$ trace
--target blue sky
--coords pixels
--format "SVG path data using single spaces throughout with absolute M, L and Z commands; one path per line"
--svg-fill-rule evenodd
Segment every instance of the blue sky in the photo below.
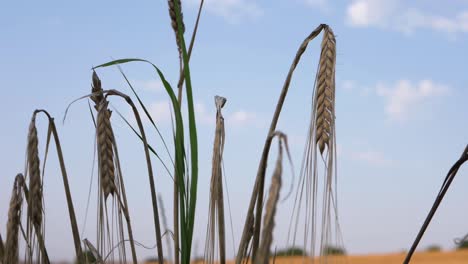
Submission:
M 397 252 L 409 247 L 434 199 L 447 170 L 459 156 L 468 141 L 467 115 L 468 77 L 466 70 L 468 35 L 468 0 L 452 0 L 449 4 L 438 1 L 356 0 L 342 1 L 320 0 L 207 0 L 191 62 L 200 141 L 200 186 L 195 238 L 197 252 L 202 254 L 207 210 L 208 191 L 214 122 L 214 94 L 229 98 L 224 111 L 227 126 L 225 156 L 236 243 L 239 239 L 264 139 L 282 84 L 299 44 L 320 23 L 330 24 L 337 39 L 337 96 L 336 101 L 340 214 L 346 249 L 351 253 Z M 0 70 L 3 100 L 0 106 L 3 117 L 0 158 L 2 173 L 0 180 L 0 232 L 4 236 L 11 185 L 17 172 L 23 172 L 27 129 L 32 110 L 45 107 L 55 116 L 61 138 L 80 225 L 84 237 L 95 238 L 95 204 L 91 203 L 87 225 L 83 225 L 92 167 L 94 131 L 85 100 L 73 105 L 65 123 L 61 123 L 67 104 L 90 91 L 91 67 L 115 58 L 138 57 L 147 59 L 160 66 L 170 82 L 176 83 L 178 75 L 178 58 L 165 0 L 132 2 L 118 1 L 87 1 L 71 2 L 55 1 L 2 3 L 0 10 Z M 121 120 L 115 114 L 113 120 L 121 155 L 136 239 L 146 245 L 154 245 L 149 194 L 141 144 Z M 289 136 L 296 172 L 299 165 L 310 113 L 310 106 L 320 41 L 314 41 L 309 47 L 296 71 L 278 128 Z M 51 151 L 46 173 L 45 188 L 47 242 L 51 256 L 56 259 L 68 259 L 73 252 L 62 185 L 55 152 Z M 453 240 L 468 233 L 466 198 L 468 181 L 467 169 L 463 167 L 421 244 L 421 249 L 434 243 L 449 249 L 454 247 Z M 147 65 L 134 64 L 123 67 L 160 124 L 167 139 L 170 135 L 170 113 L 167 108 L 168 99 L 155 75 Z M 285 245 L 290 203 L 281 203 L 275 235 L 277 246 Z M 166 209 L 170 208 L 171 180 L 155 160 L 157 189 L 163 196 Z M 117 70 L 110 68 L 98 71 L 105 88 L 115 88 L 130 93 Z M 197 0 L 186 0 L 183 4 L 188 39 L 196 16 Z M 44 119 L 39 119 L 40 146 L 43 152 L 46 128 Z M 129 118 L 131 111 L 115 98 L 111 103 Z M 161 147 L 155 132 L 148 128 L 152 144 Z M 141 257 L 153 255 L 153 251 L 137 249 Z M 291 175 L 285 174 L 285 186 L 291 183 Z M 232 244 L 229 238 L 228 247 L 232 255 Z

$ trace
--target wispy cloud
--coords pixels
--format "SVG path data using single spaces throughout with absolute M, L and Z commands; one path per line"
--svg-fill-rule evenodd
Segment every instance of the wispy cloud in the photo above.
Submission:
M 339 87 L 347 91 L 351 91 L 356 89 L 356 82 L 353 80 L 344 80 L 340 82 L 340 86 Z
M 321 10 L 327 10 L 329 8 L 328 4 L 328 0 L 303 0 L 304 3 L 308 6 L 312 7 L 316 7 L 320 9 Z
M 349 153 L 351 159 L 358 161 L 364 162 L 370 165 L 382 167 L 390 166 L 394 164 L 394 161 L 387 157 L 383 152 L 372 150 L 365 150 L 361 151 L 356 151 Z
M 204 4 L 207 12 L 211 13 L 217 16 L 223 17 L 228 23 L 235 24 L 239 23 L 247 19 L 254 19 L 259 17 L 263 15 L 263 9 L 258 5 L 257 1 L 253 0 L 205 0 Z M 196 0 L 189 0 L 189 3 L 193 5 L 198 5 L 200 1 Z
M 462 10 L 451 16 L 445 16 L 428 13 L 419 9 L 406 7 L 399 0 L 353 0 L 347 8 L 346 15 L 346 20 L 347 24 L 353 27 L 373 27 L 386 28 L 410 34 L 419 29 L 427 29 L 451 34 L 462 33 L 468 33 L 468 10 Z
M 259 120 L 256 113 L 243 110 L 237 110 L 233 112 L 225 110 L 223 110 L 226 126 L 237 127 L 243 127 L 253 125 L 257 125 Z M 171 122 L 172 107 L 169 101 L 164 100 L 162 101 L 158 101 L 147 105 L 147 109 L 154 121 L 159 125 L 166 125 Z M 199 102 L 195 102 L 194 107 L 196 120 L 198 125 L 213 126 L 214 128 L 216 114 L 214 107 L 211 109 L 206 107 L 205 103 Z M 134 124 L 136 123 L 131 112 L 127 116 Z M 148 121 L 146 115 L 142 114 L 142 118 Z M 187 124 L 187 120 L 183 121 Z
M 136 88 L 140 88 L 146 91 L 156 92 L 163 91 L 164 87 L 161 81 L 159 80 L 134 80 L 130 82 L 132 83 L 132 85 Z
M 385 112 L 387 116 L 390 120 L 405 120 L 412 115 L 414 110 L 418 109 L 421 104 L 435 97 L 446 95 L 450 89 L 445 85 L 436 83 L 430 80 L 422 80 L 417 83 L 413 83 L 407 80 L 399 80 L 394 85 L 378 84 L 376 89 L 377 95 L 384 97 L 386 99 Z
M 227 117 L 227 122 L 228 122 L 234 126 L 240 127 L 241 126 L 245 126 L 251 124 L 253 124 L 257 119 L 257 117 L 255 113 L 243 110 L 239 110 L 234 112 Z

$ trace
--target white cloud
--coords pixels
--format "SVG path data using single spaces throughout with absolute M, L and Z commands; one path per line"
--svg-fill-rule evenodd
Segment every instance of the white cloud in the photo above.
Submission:
M 435 83 L 430 80 L 423 80 L 415 84 L 407 80 L 401 80 L 392 86 L 388 86 L 384 84 L 378 84 L 376 89 L 377 95 L 384 97 L 386 101 L 385 111 L 389 119 L 394 120 L 406 120 L 412 113 L 412 111 L 418 108 L 420 104 L 434 97 L 446 95 L 449 89 L 444 85 Z
M 157 102 L 151 103 L 147 109 L 153 119 L 156 123 L 157 124 L 161 122 L 166 122 L 171 120 L 171 111 L 170 107 L 171 107 L 168 101 L 161 101 Z
M 133 87 L 134 86 L 136 89 L 140 88 L 146 91 L 158 92 L 163 90 L 165 88 L 160 80 L 149 80 L 143 81 L 139 80 L 135 80 L 131 82 Z
M 353 160 L 360 161 L 367 163 L 374 166 L 389 166 L 395 163 L 390 159 L 385 156 L 384 153 L 378 151 L 370 150 L 366 150 L 364 151 L 360 151 L 352 152 L 351 151 L 350 156 Z
M 241 22 L 246 19 L 250 19 L 257 18 L 263 15 L 263 11 L 259 5 L 257 4 L 255 0 L 205 0 L 204 4 L 206 11 L 215 15 L 222 17 L 227 21 L 232 24 L 236 24 Z M 200 1 L 196 0 L 190 0 L 189 3 L 193 5 L 198 5 Z
M 224 110 L 223 112 L 226 126 L 240 127 L 249 126 L 247 125 L 257 124 L 258 119 L 255 113 L 243 110 L 238 110 L 230 113 L 229 111 Z M 147 108 L 154 121 L 158 124 L 159 123 L 169 123 L 171 120 L 172 107 L 169 101 L 159 101 L 150 104 Z M 197 124 L 212 126 L 214 127 L 215 123 L 215 119 L 216 115 L 214 106 L 208 109 L 205 104 L 199 102 L 195 102 L 194 107 Z M 188 120 L 184 120 L 184 124 L 188 124 Z M 184 118 L 186 118 L 186 115 L 184 111 Z M 146 115 L 143 115 L 145 119 L 146 119 Z
M 461 11 L 453 16 L 442 16 L 427 13 L 418 9 L 405 7 L 399 0 L 353 0 L 347 9 L 346 18 L 348 25 L 355 27 L 371 27 L 388 28 L 408 34 L 410 34 L 419 29 L 428 29 L 451 34 L 460 33 L 468 33 L 468 10 Z
M 341 82 L 341 87 L 345 90 L 350 91 L 355 89 L 356 87 L 356 82 L 353 80 L 345 80 Z
M 304 3 L 309 6 L 313 7 L 317 7 L 323 10 L 327 8 L 328 6 L 328 0 L 304 0 Z
M 231 114 L 226 118 L 227 120 L 226 122 L 235 126 L 244 126 L 250 124 L 251 124 L 256 120 L 256 116 L 254 113 L 242 110 L 238 110 L 240 111 L 236 111 Z
M 387 26 L 388 22 L 388 17 L 392 15 L 396 8 L 397 3 L 396 5 L 395 1 L 385 0 L 355 0 L 347 7 L 347 22 L 352 26 L 358 27 L 379 26 Z
M 194 108 L 195 108 L 196 120 L 201 123 L 203 124 L 214 125 L 215 123 L 215 113 L 214 111 L 208 112 L 206 109 L 205 105 L 202 103 L 195 103 Z

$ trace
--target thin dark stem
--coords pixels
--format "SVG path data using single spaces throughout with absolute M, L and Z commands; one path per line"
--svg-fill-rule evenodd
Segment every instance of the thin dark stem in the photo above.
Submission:
M 117 161 L 117 166 L 119 179 L 121 183 L 121 191 L 122 195 L 123 205 L 121 205 L 126 220 L 129 239 L 132 255 L 133 262 L 134 264 L 138 264 L 136 253 L 134 237 L 133 236 L 133 231 L 131 223 L 128 203 L 125 189 L 124 180 L 122 175 L 122 171 L 120 165 L 120 160 L 116 141 L 114 140 L 113 142 L 115 157 Z M 119 198 L 118 197 L 120 203 L 120 196 Z M 112 133 L 113 135 L 113 130 Z M 113 136 L 115 139 L 114 135 Z
M 197 32 L 203 6 L 205 0 L 201 0 L 200 3 L 198 11 L 197 17 L 192 35 L 188 50 L 188 60 L 190 60 Z M 184 76 L 184 67 L 182 66 L 180 70 L 180 74 L 178 83 L 177 88 L 178 86 L 178 99 L 180 105 L 182 102 L 182 87 L 185 79 Z M 182 57 L 180 57 L 181 63 L 182 61 Z M 183 64 L 182 62 L 181 65 Z
M 158 258 L 159 264 L 164 264 L 163 249 L 161 235 L 160 224 L 156 194 L 153 172 L 151 160 L 150 158 L 149 147 L 143 125 L 138 111 L 136 107 L 130 97 L 116 90 L 109 90 L 106 95 L 114 95 L 122 97 L 130 105 L 132 109 L 139 128 L 140 132 L 144 145 L 145 157 L 146 157 L 148 173 L 150 184 L 151 196 L 153 208 L 153 215 L 155 228 L 157 247 Z
M 429 225 L 444 197 L 455 177 L 459 169 L 468 159 L 468 144 L 462 155 L 458 161 L 452 166 L 447 175 L 441 188 L 429 213 L 424 222 L 403 263 L 408 264 L 410 261 L 418 245 Z

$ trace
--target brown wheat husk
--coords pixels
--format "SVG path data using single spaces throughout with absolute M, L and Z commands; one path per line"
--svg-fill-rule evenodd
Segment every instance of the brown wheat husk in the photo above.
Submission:
M 37 228 L 41 226 L 42 222 L 42 188 L 40 168 L 40 163 L 38 149 L 38 138 L 35 120 L 35 115 L 33 115 L 29 128 L 27 152 L 28 158 L 29 182 L 28 212 L 29 218 L 34 226 Z
M 109 104 L 103 91 L 100 79 L 94 71 L 92 77 L 92 93 L 91 98 L 95 103 L 95 107 L 97 111 L 96 131 L 97 137 L 98 162 L 101 190 L 104 197 L 104 204 L 100 203 L 101 210 L 100 219 L 100 243 L 101 247 L 99 249 L 104 250 L 105 239 L 109 240 L 109 233 L 105 234 L 106 232 L 110 232 L 108 221 L 109 221 L 106 200 L 111 193 L 117 200 L 117 225 L 119 239 L 124 239 L 124 235 L 122 214 L 125 217 L 132 255 L 133 263 L 137 264 L 137 259 L 128 205 L 118 151 L 111 123 L 111 112 L 108 108 Z M 126 259 L 125 245 L 122 245 L 119 249 L 120 258 Z
M 109 194 L 114 194 L 116 190 L 115 181 L 114 152 L 113 154 L 113 141 L 114 141 L 110 119 L 111 115 L 111 111 L 107 108 L 109 103 L 102 94 L 101 82 L 95 72 L 93 72 L 93 83 L 92 90 L 93 94 L 91 98 L 95 103 L 95 107 L 98 112 L 97 119 L 97 140 L 99 163 L 99 172 L 101 183 L 101 188 L 104 194 L 106 200 Z
M 155 229 L 157 246 L 158 260 L 160 264 L 163 264 L 164 260 L 160 226 L 158 207 L 152 167 L 147 139 L 139 113 L 131 98 L 127 95 L 116 90 L 102 90 L 100 81 L 95 72 L 93 74 L 93 93 L 91 96 L 92 101 L 99 100 L 106 101 L 106 97 L 111 96 L 117 96 L 123 98 L 127 104 L 131 106 L 133 112 L 139 129 L 144 148 L 145 156 L 147 164 L 148 174 L 150 183 L 151 197 L 153 208 L 153 214 Z M 130 242 L 132 245 L 132 253 L 135 264 L 136 262 L 136 256 L 135 252 L 134 241 L 131 234 L 129 216 L 127 208 L 127 203 L 125 198 L 123 185 L 119 185 L 122 191 L 123 205 L 121 207 L 124 211 L 125 216 L 127 220 L 129 230 Z M 117 169 L 119 172 L 119 177 L 121 183 L 123 183 L 121 176 L 116 144 L 114 138 L 113 140 L 114 148 L 117 165 Z M 115 193 L 117 198 L 120 199 L 120 194 L 118 189 Z M 99 94 L 102 93 L 103 97 L 94 97 L 95 94 Z M 100 214 L 104 216 L 104 208 L 101 208 Z M 100 224 L 104 225 L 105 224 L 102 220 Z M 112 134 L 112 130 L 110 126 L 110 131 Z M 97 86 L 101 89 L 96 89 Z M 122 203 L 119 199 L 119 204 Z M 100 238 L 103 238 L 101 234 Z M 109 229 L 109 224 L 107 228 Z M 89 96 L 85 96 L 84 98 Z
M 332 137 L 332 133 L 331 128 L 333 124 L 334 113 L 335 81 L 336 48 L 336 42 L 335 37 L 332 31 L 329 27 L 325 27 L 322 43 L 322 47 L 317 78 L 316 89 L 316 105 L 317 109 L 316 116 L 316 142 L 321 153 L 324 153 L 325 146 L 330 147 L 330 141 Z
M 24 182 L 24 178 L 22 174 L 18 174 L 15 179 L 11 197 L 9 207 L 7 227 L 7 234 L 5 246 L 5 252 L 4 256 L 3 263 L 8 264 L 18 264 L 19 252 L 18 242 L 21 217 L 21 208 L 23 199 L 22 197 L 21 186 Z

